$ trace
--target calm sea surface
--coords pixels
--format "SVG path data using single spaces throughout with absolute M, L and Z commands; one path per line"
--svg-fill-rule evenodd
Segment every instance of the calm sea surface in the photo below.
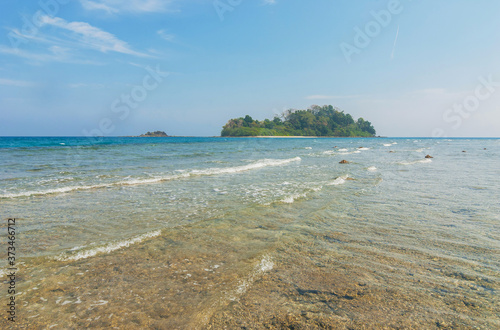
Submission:
M 0 204 L 2 237 L 7 237 L 7 218 L 16 218 L 16 324 L 7 321 L 6 307 L 1 309 L 0 327 L 75 329 L 84 327 L 181 329 L 262 328 L 367 328 L 500 329 L 500 139 L 346 138 L 263 139 L 245 138 L 103 138 L 96 142 L 85 138 L 51 138 L 0 138 Z M 1 258 L 2 304 L 9 302 L 7 259 Z M 8 244 L 4 238 L 0 249 L 6 257 Z M 339 164 L 344 158 L 349 164 Z

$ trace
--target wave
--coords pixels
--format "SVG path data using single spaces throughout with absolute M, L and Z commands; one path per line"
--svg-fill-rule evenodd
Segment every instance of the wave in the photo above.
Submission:
M 318 192 L 322 190 L 323 189 L 323 185 L 316 183 L 311 183 L 311 186 L 303 187 L 301 192 L 290 193 L 289 195 L 280 196 L 281 199 L 277 199 L 273 201 L 264 203 L 261 205 L 265 205 L 267 206 L 271 205 L 275 203 L 284 203 L 291 204 L 300 199 L 306 198 L 310 193 L 314 192 Z M 287 182 L 285 182 L 279 185 L 283 186 L 289 185 L 291 184 Z
M 345 175 L 343 176 L 337 177 L 335 180 L 327 184 L 328 185 L 339 185 L 344 184 L 349 177 L 349 175 Z
M 362 151 L 369 150 L 370 150 L 370 148 L 362 147 L 357 149 L 360 150 L 364 150 Z
M 377 168 L 374 166 L 369 167 L 366 169 L 369 171 L 373 171 L 371 172 L 376 171 L 377 171 Z
M 400 162 L 398 162 L 398 164 L 403 165 L 411 165 L 419 163 L 430 163 L 433 161 L 430 159 L 422 159 L 420 160 L 412 161 L 404 162 L 406 161 Z
M 214 168 L 203 170 L 194 170 L 189 173 L 191 175 L 209 175 L 224 174 L 242 172 L 255 169 L 258 169 L 270 166 L 279 166 L 288 164 L 297 161 L 301 161 L 301 157 L 294 157 L 296 158 L 284 159 L 280 160 L 272 159 L 267 159 L 261 160 L 251 164 L 233 167 L 221 168 Z
M 291 204 L 295 202 L 295 200 L 306 197 L 306 194 L 304 193 L 302 194 L 294 194 L 286 197 L 281 200 L 281 202 Z
M 344 155 L 360 153 L 362 152 L 359 150 L 368 150 L 368 148 L 362 148 L 364 149 L 358 148 L 360 149 L 349 152 L 348 149 L 342 148 L 344 149 L 338 149 L 340 155 Z
M 73 186 L 50 189 L 45 190 L 33 191 L 29 191 L 18 193 L 12 193 L 0 195 L 0 198 L 6 198 L 27 197 L 32 196 L 54 194 L 63 193 L 80 190 L 86 190 L 104 188 L 114 186 L 123 186 L 130 185 L 147 184 L 170 180 L 184 177 L 188 177 L 190 175 L 176 175 L 174 176 L 165 177 L 146 179 L 138 179 L 123 181 L 114 182 L 102 184 L 79 186 Z
M 383 144 L 383 146 L 388 147 L 392 146 L 392 144 Z
M 263 159 L 251 164 L 239 166 L 222 168 L 211 168 L 203 170 L 193 170 L 189 172 L 182 172 L 181 174 L 158 177 L 146 179 L 136 179 L 92 185 L 72 186 L 51 189 L 34 191 L 29 191 L 17 193 L 9 193 L 0 195 L 0 198 L 9 198 L 24 197 L 62 193 L 80 190 L 86 190 L 110 187 L 113 186 L 122 186 L 148 184 L 159 183 L 159 182 L 185 178 L 192 176 L 214 175 L 236 173 L 273 166 L 279 166 L 288 164 L 294 162 L 301 161 L 301 157 L 294 157 L 296 158 L 284 159 Z
M 156 230 L 158 231 L 151 232 L 123 241 L 111 243 L 104 246 L 98 247 L 88 250 L 82 251 L 72 255 L 63 254 L 55 257 L 56 260 L 61 261 L 74 261 L 87 258 L 92 257 L 98 254 L 109 253 L 128 246 L 135 244 L 140 243 L 147 239 L 155 237 L 161 235 L 161 230 Z M 73 248 L 69 251 L 74 250 Z

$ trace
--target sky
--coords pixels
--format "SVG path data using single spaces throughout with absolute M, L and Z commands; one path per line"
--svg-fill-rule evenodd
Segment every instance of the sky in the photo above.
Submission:
M 0 136 L 112 136 L 135 135 L 158 130 L 180 136 L 219 136 L 222 127 L 229 119 L 249 115 L 258 120 L 270 119 L 287 109 L 306 109 L 312 105 L 332 105 L 356 117 L 371 121 L 380 136 L 443 137 L 500 137 L 500 2 L 495 0 L 382 0 L 129 0 L 51 0 L 29 1 L 0 0 Z

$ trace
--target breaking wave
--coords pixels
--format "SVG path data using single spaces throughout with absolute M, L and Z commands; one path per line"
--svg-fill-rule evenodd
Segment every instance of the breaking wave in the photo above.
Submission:
M 346 175 L 338 177 L 336 179 L 329 183 L 327 184 L 330 185 L 339 185 L 344 184 L 349 177 L 349 175 Z
M 421 163 L 431 163 L 432 161 L 433 160 L 426 158 L 428 159 L 424 159 L 413 161 L 408 161 L 398 162 L 398 164 L 403 165 L 411 165 Z
M 185 172 L 178 174 L 145 179 L 136 179 L 113 182 L 93 185 L 71 186 L 57 188 L 44 190 L 30 191 L 15 193 L 9 193 L 0 195 L 0 198 L 6 198 L 27 197 L 31 196 L 63 193 L 80 190 L 86 190 L 103 188 L 115 186 L 124 186 L 160 183 L 158 182 L 187 178 L 193 176 L 228 174 L 241 172 L 263 168 L 271 166 L 282 166 L 294 162 L 301 161 L 301 157 L 294 157 L 296 158 L 284 159 L 264 159 L 250 164 L 232 167 L 220 168 L 211 168 L 203 170 L 192 170 L 189 172 Z
M 72 255 L 62 254 L 55 258 L 56 260 L 61 261 L 74 261 L 87 258 L 92 257 L 98 254 L 109 253 L 128 246 L 135 244 L 140 243 L 147 239 L 155 237 L 161 235 L 161 229 L 153 232 L 148 233 L 123 241 L 110 243 L 104 246 L 98 247 L 88 250 L 82 251 Z

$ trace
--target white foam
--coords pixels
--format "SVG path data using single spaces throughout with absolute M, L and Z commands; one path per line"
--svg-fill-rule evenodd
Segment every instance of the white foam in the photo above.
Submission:
M 285 198 L 281 200 L 282 202 L 292 204 L 290 203 L 294 203 L 294 201 L 300 198 L 302 198 L 306 196 L 306 194 L 293 194 L 293 195 L 285 197 Z
M 248 277 L 247 279 L 242 280 L 235 291 L 235 294 L 228 298 L 233 301 L 237 299 L 240 295 L 244 294 L 257 278 L 261 276 L 264 273 L 269 271 L 273 269 L 274 263 L 270 257 L 266 255 L 254 269 L 252 273 Z
M 366 169 L 369 171 L 373 171 L 371 172 L 376 171 L 377 171 L 377 168 L 374 166 L 369 167 Z
M 421 163 L 431 163 L 432 161 L 433 160 L 426 158 L 428 159 L 423 159 L 415 161 L 411 161 L 405 162 L 407 161 L 399 162 L 398 163 L 398 164 L 403 165 L 411 165 Z
M 308 150 L 312 149 L 312 147 L 305 147 L 305 149 L 309 149 Z
M 348 149 L 341 149 L 337 150 L 341 153 L 338 154 L 343 155 L 354 154 L 361 153 L 361 151 L 359 151 L 364 149 L 362 149 L 360 149 L 352 151 L 349 152 Z M 369 150 L 367 149 L 365 149 L 365 150 Z
M 385 147 L 389 147 L 393 145 L 391 144 L 383 144 Z
M 185 175 L 180 175 L 176 176 L 162 177 L 150 179 L 135 179 L 131 180 L 114 182 L 105 184 L 90 185 L 80 186 L 73 186 L 37 191 L 29 191 L 20 193 L 16 193 L 6 194 L 0 195 L 0 198 L 8 198 L 25 197 L 41 195 L 55 194 L 81 190 L 86 190 L 104 188 L 114 186 L 122 186 L 144 184 L 158 183 L 158 182 L 170 180 L 179 178 L 187 176 Z
M 324 151 L 323 154 L 331 155 L 334 154 L 334 151 L 328 150 L 326 151 Z
M 225 174 L 242 172 L 251 170 L 258 169 L 270 166 L 279 166 L 288 164 L 292 162 L 301 161 L 301 157 L 294 157 L 296 158 L 284 159 L 264 159 L 251 164 L 233 167 L 221 168 L 212 168 L 204 170 L 194 170 L 189 173 L 192 175 L 208 175 Z
M 273 166 L 282 166 L 294 162 L 301 161 L 301 157 L 294 157 L 296 158 L 284 159 L 263 159 L 251 164 L 233 167 L 221 168 L 211 168 L 203 170 L 192 170 L 191 172 L 174 175 L 164 176 L 146 179 L 133 179 L 102 184 L 79 186 L 73 186 L 37 191 L 31 191 L 16 193 L 9 193 L 0 195 L 0 198 L 6 198 L 27 197 L 31 196 L 63 193 L 80 190 L 86 190 L 103 188 L 115 186 L 123 186 L 147 184 L 152 184 L 160 182 L 185 178 L 192 176 L 212 175 L 236 173 Z
M 122 248 L 130 246 L 130 245 L 140 243 L 145 240 L 151 238 L 161 235 L 161 229 L 156 231 L 152 232 L 141 235 L 124 241 L 111 243 L 104 246 L 99 247 L 89 250 L 83 251 L 73 255 L 67 256 L 69 255 L 63 254 L 55 258 L 55 259 L 59 261 L 74 261 L 87 258 L 92 257 L 98 254 L 109 253 Z
M 357 149 L 360 150 L 364 150 L 362 151 L 369 150 L 370 150 L 370 148 L 362 147 Z
M 396 142 L 391 143 L 394 145 L 399 144 Z
M 335 180 L 327 184 L 328 185 L 339 185 L 344 184 L 349 176 L 350 175 L 345 175 L 343 176 L 337 177 Z

